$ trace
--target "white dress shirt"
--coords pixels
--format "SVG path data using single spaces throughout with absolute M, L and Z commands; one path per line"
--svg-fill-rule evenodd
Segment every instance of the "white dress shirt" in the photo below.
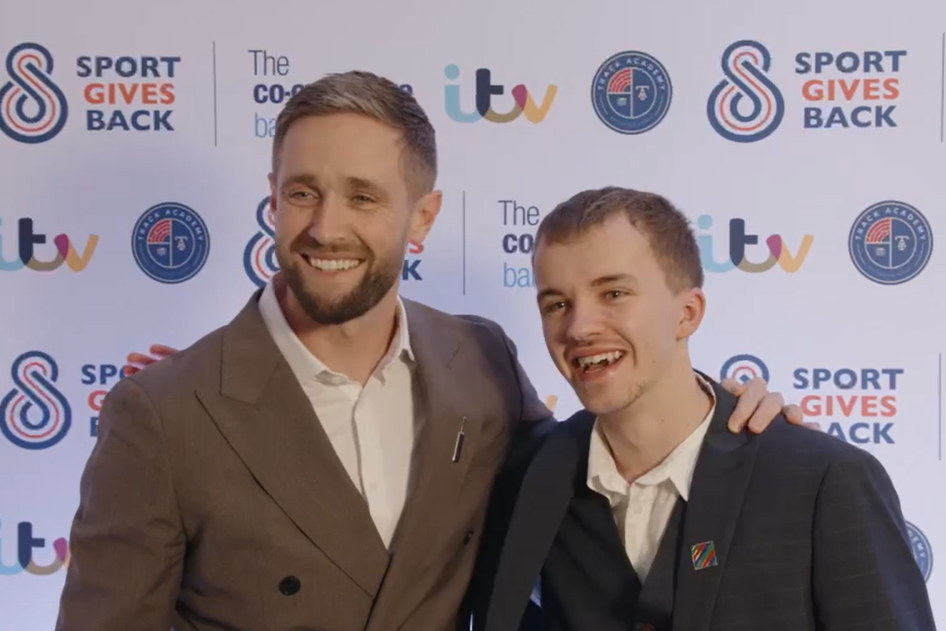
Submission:
M 595 422 L 591 438 L 587 479 L 588 488 L 608 498 L 627 555 L 641 582 L 646 580 L 678 496 L 687 501 L 693 473 L 702 443 L 715 410 L 715 395 L 711 387 L 697 374 L 699 382 L 713 399 L 713 405 L 702 423 L 658 465 L 630 484 L 620 474 L 599 424 Z
M 406 500 L 416 433 L 421 421 L 421 412 L 413 397 L 414 357 L 411 349 L 405 307 L 398 299 L 398 330 L 385 357 L 364 386 L 339 373 L 330 370 L 302 344 L 290 327 L 279 305 L 271 280 L 264 289 L 259 302 L 260 313 L 271 335 L 311 402 L 316 415 L 356 488 L 364 497 L 375 525 L 384 544 L 389 548 Z

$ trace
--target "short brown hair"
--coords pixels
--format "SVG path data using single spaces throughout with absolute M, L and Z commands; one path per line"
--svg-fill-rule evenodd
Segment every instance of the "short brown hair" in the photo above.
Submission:
M 277 118 L 272 151 L 272 166 L 274 174 L 278 169 L 280 151 L 289 128 L 293 123 L 304 117 L 342 113 L 362 114 L 400 131 L 402 135 L 405 176 L 411 189 L 420 196 L 433 190 L 437 174 L 437 156 L 435 131 L 426 114 L 412 94 L 387 79 L 366 71 L 349 71 L 342 73 L 333 73 L 307 85 L 291 97 Z
M 536 246 L 542 243 L 561 243 L 580 236 L 588 229 L 597 226 L 616 216 L 623 216 L 646 237 L 666 277 L 668 285 L 674 292 L 703 286 L 704 278 L 699 248 L 688 219 L 665 198 L 655 194 L 617 187 L 606 187 L 580 192 L 557 206 L 540 222 L 535 238 Z

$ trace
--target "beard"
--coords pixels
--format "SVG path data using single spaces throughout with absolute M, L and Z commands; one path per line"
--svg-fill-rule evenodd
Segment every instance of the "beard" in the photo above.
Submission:
M 302 266 L 309 264 L 291 258 L 289 250 L 277 248 L 276 252 L 279 265 L 289 287 L 302 309 L 311 320 L 321 325 L 338 325 L 360 317 L 369 311 L 383 299 L 395 284 L 401 272 L 403 257 L 396 254 L 380 259 L 369 253 L 353 257 L 364 260 L 361 264 L 365 269 L 364 274 L 356 287 L 343 296 L 329 299 L 321 296 L 306 286 L 305 275 Z

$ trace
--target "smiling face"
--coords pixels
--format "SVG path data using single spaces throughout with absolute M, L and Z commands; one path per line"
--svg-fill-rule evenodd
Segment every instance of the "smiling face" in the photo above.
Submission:
M 558 369 L 570 383 L 585 408 L 597 415 L 611 414 L 627 408 L 650 390 L 680 361 L 687 361 L 685 341 L 698 327 L 704 308 L 702 292 L 698 287 L 675 292 L 669 285 L 666 274 L 645 235 L 631 224 L 625 214 L 616 214 L 565 239 L 540 240 L 535 253 L 534 264 L 539 306 L 547 348 Z
M 300 118 L 292 123 L 283 139 L 276 170 L 270 177 L 277 261 L 297 302 L 313 321 L 323 324 L 339 324 L 362 316 L 385 298 L 396 293 L 409 241 L 423 242 L 440 208 L 440 193 L 417 194 L 404 167 L 402 135 L 398 130 L 362 114 L 337 113 Z

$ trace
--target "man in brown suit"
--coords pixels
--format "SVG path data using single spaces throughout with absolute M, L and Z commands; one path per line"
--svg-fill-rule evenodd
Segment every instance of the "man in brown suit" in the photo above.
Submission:
M 81 501 L 71 533 L 71 558 L 57 628 L 61 631 L 136 631 L 199 630 L 444 631 L 453 628 L 471 574 L 491 485 L 515 433 L 538 422 L 554 422 L 518 363 L 515 347 L 496 323 L 475 316 L 452 316 L 398 297 L 400 270 L 409 241 L 423 242 L 441 207 L 441 193 L 435 190 L 436 152 L 433 128 L 413 97 L 373 74 L 353 72 L 323 78 L 289 100 L 277 122 L 270 180 L 280 274 L 264 289 L 255 293 L 233 321 L 182 351 L 120 381 L 103 402 L 97 442 L 81 480 Z M 742 399 L 738 429 L 756 406 L 752 422 L 764 427 L 780 410 L 782 400 L 757 382 Z M 792 405 L 788 415 L 800 423 L 800 412 Z

